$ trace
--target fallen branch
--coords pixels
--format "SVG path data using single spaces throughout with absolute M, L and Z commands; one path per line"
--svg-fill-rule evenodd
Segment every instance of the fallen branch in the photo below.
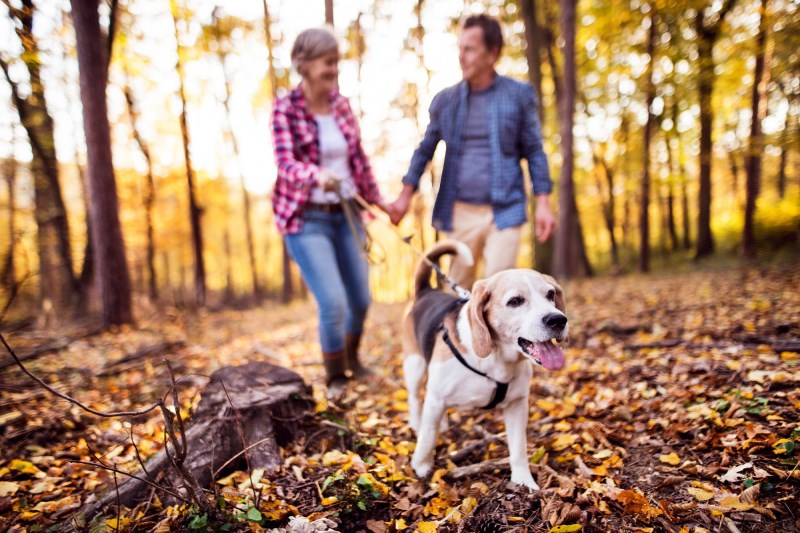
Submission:
M 114 361 L 107 362 L 104 366 L 104 371 L 98 375 L 104 375 L 109 369 L 144 358 L 160 356 L 186 346 L 185 341 L 173 341 L 171 342 L 166 342 L 154 345 L 145 346 L 134 352 L 126 355 Z
M 475 426 L 478 428 L 484 433 L 484 438 L 474 442 L 450 454 L 449 458 L 453 463 L 457 464 L 469 457 L 475 450 L 484 448 L 493 442 L 502 438 L 502 434 L 492 434 L 487 432 L 480 426 Z
M 478 463 L 457 468 L 449 472 L 448 475 L 452 478 L 457 480 L 482 474 L 486 472 L 501 469 L 506 470 L 509 466 L 509 458 L 507 457 L 501 458 L 491 459 Z

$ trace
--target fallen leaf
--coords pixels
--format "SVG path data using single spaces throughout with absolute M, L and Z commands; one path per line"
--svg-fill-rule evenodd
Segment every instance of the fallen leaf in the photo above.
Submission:
M 680 465 L 681 461 L 680 457 L 674 452 L 666 455 L 661 455 L 659 459 L 660 462 L 668 464 L 675 466 Z
M 710 500 L 714 497 L 714 492 L 706 490 L 696 487 L 689 487 L 686 489 L 696 500 L 703 502 Z
M 561 451 L 569 447 L 575 443 L 578 439 L 578 435 L 572 434 L 562 434 L 554 439 L 551 444 L 551 448 L 555 451 Z
M 735 483 L 739 481 L 745 477 L 745 476 L 739 473 L 754 466 L 752 462 L 748 462 L 730 469 L 722 476 L 719 479 L 724 482 Z
M 0 481 L 0 497 L 4 497 L 14 495 L 20 487 L 17 482 Z
M 567 525 L 561 525 L 552 527 L 547 533 L 569 533 L 579 531 L 583 528 L 580 524 L 569 524 Z

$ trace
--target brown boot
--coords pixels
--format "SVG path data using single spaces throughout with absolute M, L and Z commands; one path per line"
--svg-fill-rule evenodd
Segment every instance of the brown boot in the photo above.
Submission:
M 353 377 L 359 379 L 369 378 L 375 374 L 359 362 L 358 351 L 361 339 L 361 333 L 357 334 L 346 334 L 345 341 L 345 349 L 347 361 L 347 366 L 351 372 Z
M 328 400 L 337 401 L 344 395 L 348 379 L 345 373 L 347 367 L 346 365 L 345 350 L 328 353 L 323 353 L 324 366 L 326 371 L 326 385 L 327 389 L 326 394 Z

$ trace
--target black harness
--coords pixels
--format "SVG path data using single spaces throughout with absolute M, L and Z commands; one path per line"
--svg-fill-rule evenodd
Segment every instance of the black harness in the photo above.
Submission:
M 483 409 L 492 409 L 505 400 L 508 389 L 509 383 L 503 383 L 493 379 L 485 373 L 480 371 L 468 364 L 462 355 L 455 346 L 452 341 L 446 328 L 443 325 L 439 327 L 443 331 L 442 338 L 458 361 L 471 371 L 494 382 L 495 386 L 494 394 L 491 400 Z

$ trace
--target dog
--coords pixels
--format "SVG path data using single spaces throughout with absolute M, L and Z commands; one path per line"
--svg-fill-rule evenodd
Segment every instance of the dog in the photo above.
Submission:
M 421 478 L 427 477 L 432 470 L 439 430 L 447 427 L 446 412 L 448 408 L 470 409 L 500 407 L 503 411 L 507 435 L 512 481 L 535 490 L 539 489 L 530 472 L 527 448 L 527 429 L 532 362 L 549 370 L 558 370 L 565 364 L 565 354 L 553 341 L 561 343 L 567 339 L 568 328 L 563 290 L 552 277 L 527 269 L 506 270 L 475 283 L 467 301 L 431 286 L 432 265 L 445 255 L 457 255 L 468 264 L 472 264 L 472 254 L 465 244 L 455 241 L 443 241 L 426 252 L 427 261 L 421 261 L 415 273 L 415 296 L 403 319 L 404 376 L 408 394 L 409 421 L 418 438 L 411 462 L 414 472 Z M 420 396 L 427 376 L 424 404 Z

